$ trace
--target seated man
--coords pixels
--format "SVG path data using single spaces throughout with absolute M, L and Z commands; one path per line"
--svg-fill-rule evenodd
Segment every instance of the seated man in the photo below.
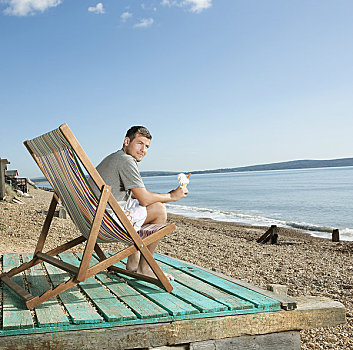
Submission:
M 111 186 L 112 193 L 137 231 L 140 229 L 143 224 L 165 224 L 167 219 L 167 214 L 166 209 L 163 203 L 173 202 L 185 197 L 188 192 L 187 188 L 180 186 L 168 193 L 156 193 L 148 191 L 145 187 L 138 169 L 137 163 L 141 161 L 146 154 L 148 150 L 152 137 L 149 131 L 143 126 L 133 126 L 127 132 L 124 141 L 122 149 L 109 155 L 97 166 L 97 170 L 107 185 Z M 129 270 L 148 276 L 155 277 L 153 272 L 142 255 L 140 258 L 140 252 L 134 254 L 129 256 L 126 267 Z M 157 246 L 158 241 L 147 246 L 152 255 Z M 167 279 L 174 279 L 171 275 L 167 274 Z

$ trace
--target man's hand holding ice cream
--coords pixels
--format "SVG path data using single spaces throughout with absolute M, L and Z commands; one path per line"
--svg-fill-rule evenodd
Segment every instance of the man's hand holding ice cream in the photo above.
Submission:
M 191 175 L 191 173 L 190 172 L 188 176 L 182 173 L 178 175 L 178 180 L 180 184 L 180 186 L 170 192 L 171 199 L 172 201 L 176 201 L 187 196 L 188 192 L 187 185 L 189 183 L 189 179 Z

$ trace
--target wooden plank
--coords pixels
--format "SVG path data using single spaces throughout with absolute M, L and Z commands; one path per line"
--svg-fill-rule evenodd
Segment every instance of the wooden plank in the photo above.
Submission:
M 280 332 L 262 335 L 248 336 L 247 335 L 235 337 L 213 340 L 191 343 L 189 350 L 207 350 L 211 349 L 224 350 L 259 349 L 264 350 L 301 350 L 300 335 L 300 331 L 288 331 L 286 332 Z
M 130 286 L 126 283 L 116 279 L 112 280 L 105 273 L 101 273 L 96 277 L 108 288 L 121 300 L 132 309 L 137 316 L 141 319 L 147 320 L 148 319 L 161 321 L 161 320 L 169 318 L 169 313 L 165 310 L 135 290 Z
M 176 262 L 168 258 L 164 259 L 167 264 L 172 264 L 186 273 L 204 281 L 220 289 L 247 301 L 254 303 L 255 307 L 260 308 L 264 311 L 275 310 L 276 306 L 279 310 L 280 305 L 278 301 L 255 292 L 231 282 L 230 282 L 203 270 L 195 267 L 191 267 L 185 263 Z
M 49 299 L 51 300 L 46 301 L 35 308 L 35 312 L 37 317 L 38 325 L 42 327 L 53 325 L 61 326 L 70 324 L 69 320 L 66 316 L 63 309 L 59 304 L 56 298 Z M 29 283 L 30 290 L 33 295 L 40 295 L 47 291 L 51 287 L 45 276 L 44 272 L 41 265 L 37 265 L 26 271 L 27 280 Z M 28 253 L 22 255 L 24 263 L 31 260 L 33 255 Z
M 78 267 L 68 264 L 52 256 L 48 255 L 44 253 L 38 252 L 36 255 L 38 258 L 55 266 L 65 271 L 72 273 L 73 275 L 77 275 L 79 269 L 78 268 Z
M 20 298 L 15 294 L 5 285 L 3 288 L 3 329 L 6 330 L 13 329 L 30 328 L 34 328 L 34 321 L 31 313 L 26 307 L 24 300 Z M 3 272 L 6 272 L 19 265 L 20 263 L 19 255 L 16 253 L 5 253 L 3 256 Z M 23 288 L 24 288 L 23 273 L 12 277 L 12 280 Z
M 276 300 L 253 291 L 221 278 L 213 274 L 196 267 L 192 266 L 180 261 L 177 261 L 161 255 L 158 255 L 158 259 L 163 262 L 174 267 L 183 271 L 186 273 L 204 281 L 220 289 L 238 297 L 244 300 L 251 302 L 257 308 L 262 311 L 274 311 L 280 309 L 280 303 Z
M 230 295 L 205 282 L 183 272 L 183 271 L 176 269 L 169 265 L 159 262 L 163 272 L 171 274 L 175 279 L 173 286 L 175 290 L 173 289 L 172 294 L 197 308 L 201 312 L 207 312 L 211 313 L 228 310 L 245 310 L 250 311 L 251 308 L 255 311 L 253 304 L 237 297 L 233 295 Z
M 76 285 L 68 290 L 65 291 L 59 294 L 59 297 L 63 304 L 71 319 L 74 324 L 91 323 L 99 323 L 103 321 L 102 317 L 98 313 L 89 303 Z M 45 263 L 46 268 L 50 279 L 54 286 L 54 287 L 68 280 L 70 276 L 68 273 L 64 272 L 56 267 L 49 264 Z
M 225 275 L 219 272 L 213 271 L 204 267 L 201 267 L 191 263 L 187 262 L 187 265 L 191 267 L 195 267 L 208 272 L 219 277 L 223 279 L 234 283 L 263 295 L 267 296 L 280 302 L 282 308 L 286 310 L 292 310 L 296 309 L 296 300 L 291 297 L 284 295 L 279 294 L 272 291 L 266 290 L 247 282 Z M 186 262 L 181 260 L 174 257 L 167 257 L 170 259 L 181 262 L 186 263 Z M 160 254 L 155 253 L 156 258 L 164 256 Z
M 139 318 L 144 319 L 159 319 L 168 318 L 169 314 L 168 312 L 145 297 L 140 293 L 126 283 L 119 279 L 115 278 L 111 280 L 110 276 L 103 272 L 100 273 L 95 276 L 121 300 L 126 304 L 137 314 Z M 95 257 L 92 258 L 92 263 L 96 263 L 97 261 Z M 81 254 L 78 254 L 79 259 Z
M 130 285 L 155 303 L 168 311 L 170 315 L 175 316 L 184 316 L 193 314 L 197 314 L 200 312 L 196 308 L 173 295 L 156 286 L 143 281 L 139 281 L 126 276 L 127 281 Z
M 107 321 L 112 322 L 120 321 L 124 320 L 137 319 L 136 315 L 129 309 L 125 306 L 107 290 L 100 284 L 99 284 L 95 278 L 92 277 L 80 283 L 81 288 L 91 300 Z M 64 262 L 71 264 L 78 264 L 78 259 L 71 253 L 64 253 L 60 255 Z
M 227 306 L 193 290 L 188 287 L 177 282 L 173 282 L 173 288 L 172 294 L 176 296 L 187 303 L 189 303 L 192 305 L 202 313 L 207 313 L 211 314 L 219 312 L 228 310 Z
M 208 310 L 199 310 L 202 312 L 214 312 L 227 309 L 234 310 L 239 310 L 254 309 L 254 305 L 234 295 L 230 295 L 219 289 L 180 270 L 178 270 L 164 263 L 159 263 L 163 271 L 174 276 L 176 282 L 173 287 L 178 290 L 171 292 L 174 294 L 192 304 L 194 303 L 195 293 L 206 299 L 206 303 L 213 306 Z M 187 288 L 190 292 L 185 295 Z M 190 298 L 188 299 L 189 294 Z
M 160 288 L 147 282 L 134 279 L 128 276 L 120 275 L 117 276 L 123 277 L 127 282 L 131 286 L 149 299 L 155 303 L 168 311 L 170 315 L 175 316 L 182 316 L 199 313 L 198 309 L 178 298 L 175 295 L 171 294 Z M 124 267 L 123 263 L 119 263 L 114 265 L 121 268 L 125 268 Z M 174 285 L 174 281 L 171 281 L 172 285 Z

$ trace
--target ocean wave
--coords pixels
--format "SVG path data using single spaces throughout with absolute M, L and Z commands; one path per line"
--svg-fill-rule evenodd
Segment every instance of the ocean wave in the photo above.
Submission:
M 237 222 L 245 224 L 255 224 L 259 226 L 275 224 L 285 224 L 284 220 L 283 222 L 269 218 L 263 217 L 257 215 L 245 214 L 240 212 L 221 210 L 217 210 L 213 209 L 196 207 L 171 204 L 166 205 L 168 212 L 189 217 L 205 218 L 209 218 L 213 219 L 217 221 L 224 221 Z
M 305 230 L 310 231 L 332 233 L 333 229 L 334 228 L 329 227 L 314 225 L 315 224 L 304 223 L 286 222 L 286 226 L 293 228 Z

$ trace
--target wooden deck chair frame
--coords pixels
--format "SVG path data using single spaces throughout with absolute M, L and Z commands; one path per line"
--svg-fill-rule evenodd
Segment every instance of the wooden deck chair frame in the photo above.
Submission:
M 44 246 L 59 198 L 58 194 L 54 192 L 33 256 L 32 260 L 0 275 L 1 280 L 18 295 L 23 299 L 28 309 L 32 309 L 45 301 L 54 297 L 85 280 L 106 269 L 111 270 L 153 283 L 171 292 L 173 288 L 151 253 L 148 248 L 150 244 L 175 230 L 175 224 L 170 224 L 142 239 L 136 231 L 122 210 L 111 192 L 111 188 L 103 180 L 92 164 L 68 126 L 64 124 L 58 127 L 74 151 L 84 168 L 100 190 L 100 197 L 88 238 L 80 236 L 45 253 L 43 251 Z M 18 284 L 11 280 L 12 277 L 43 261 L 49 263 L 69 273 L 71 277 L 66 281 L 53 288 L 49 289 L 40 296 L 33 296 Z M 114 255 L 107 257 L 97 243 L 97 236 L 108 203 L 132 239 L 132 244 Z M 136 252 L 140 251 L 155 274 L 156 278 L 149 277 L 112 266 Z M 79 267 L 66 263 L 54 256 L 85 242 L 86 243 Z M 49 178 L 35 155 L 25 141 L 24 143 L 34 159 L 49 181 Z M 100 261 L 93 266 L 89 266 L 94 250 L 98 256 Z

